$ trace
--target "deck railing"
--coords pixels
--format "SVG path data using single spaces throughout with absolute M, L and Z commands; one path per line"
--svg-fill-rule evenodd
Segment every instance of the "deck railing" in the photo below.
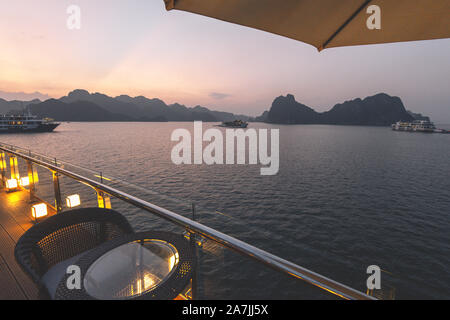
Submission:
M 11 157 L 17 157 L 27 161 L 29 173 L 34 171 L 31 167 L 35 164 L 46 168 L 52 172 L 55 192 L 55 204 L 54 209 L 58 212 L 62 210 L 61 194 L 59 190 L 59 182 L 58 177 L 62 175 L 84 184 L 94 189 L 101 196 L 107 195 L 119 199 L 136 207 L 144 210 L 183 228 L 188 232 L 191 240 L 196 241 L 201 237 L 208 239 L 222 246 L 233 250 L 245 256 L 253 259 L 271 268 L 286 274 L 294 278 L 302 280 L 343 299 L 356 300 L 373 300 L 374 298 L 350 287 L 321 275 L 266 251 L 193 220 L 144 200 L 103 183 L 103 178 L 99 182 L 68 169 L 67 166 L 78 167 L 96 173 L 94 171 L 62 161 L 19 147 L 0 142 L 0 154 L 5 153 Z M 3 164 L 1 170 L 3 180 L 5 180 L 5 169 Z M 193 282 L 194 299 L 196 289 Z M 29 191 L 33 193 L 33 186 L 30 186 Z

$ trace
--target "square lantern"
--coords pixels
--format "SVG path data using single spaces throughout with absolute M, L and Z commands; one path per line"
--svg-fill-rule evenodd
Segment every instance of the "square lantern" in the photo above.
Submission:
M 8 179 L 6 182 L 6 187 L 8 191 L 12 191 L 17 189 L 18 187 L 18 183 L 17 179 Z
M 29 186 L 30 183 L 29 178 L 28 176 L 24 176 L 26 177 L 21 177 L 19 181 L 21 187 L 22 186 Z
M 39 204 L 33 205 L 31 209 L 32 209 L 32 217 L 37 220 L 38 219 L 47 216 L 48 212 L 47 211 L 47 206 L 45 203 L 41 203 Z
M 80 205 L 81 203 L 80 196 L 77 194 L 73 194 L 75 195 L 71 195 L 67 197 L 66 198 L 66 204 L 68 208 L 72 208 Z

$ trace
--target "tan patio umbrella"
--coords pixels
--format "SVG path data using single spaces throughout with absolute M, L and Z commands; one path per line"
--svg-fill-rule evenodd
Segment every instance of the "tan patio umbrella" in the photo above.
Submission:
M 178 9 L 266 31 L 305 42 L 314 46 L 320 50 L 333 47 L 384 43 L 444 38 L 450 38 L 450 0 L 165 0 L 167 10 Z

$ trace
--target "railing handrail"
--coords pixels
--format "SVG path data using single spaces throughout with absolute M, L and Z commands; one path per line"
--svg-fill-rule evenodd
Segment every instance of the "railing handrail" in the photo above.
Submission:
M 376 299 L 359 291 L 333 280 L 298 265 L 226 234 L 185 217 L 166 209 L 104 184 L 52 164 L 6 147 L 0 143 L 0 149 L 7 153 L 17 156 L 64 175 L 133 205 L 158 216 L 182 227 L 192 233 L 196 233 L 204 237 L 251 258 L 263 263 L 268 266 L 274 269 L 300 279 L 340 297 L 351 300 L 376 300 Z

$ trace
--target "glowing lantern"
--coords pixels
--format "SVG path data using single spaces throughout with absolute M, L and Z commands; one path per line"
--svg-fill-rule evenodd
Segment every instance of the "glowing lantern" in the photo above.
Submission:
M 30 184 L 29 177 L 27 176 L 25 177 L 21 177 L 19 181 L 20 181 L 20 186 L 28 186 Z
M 18 188 L 18 183 L 16 179 L 10 179 L 6 181 L 6 188 L 9 190 L 7 191 L 13 190 Z
M 75 195 L 71 195 L 66 198 L 66 204 L 68 208 L 70 208 L 78 206 L 81 204 L 80 196 L 77 194 L 73 194 Z
M 35 219 L 37 219 L 47 216 L 47 206 L 45 203 L 41 203 L 32 206 L 32 217 Z

